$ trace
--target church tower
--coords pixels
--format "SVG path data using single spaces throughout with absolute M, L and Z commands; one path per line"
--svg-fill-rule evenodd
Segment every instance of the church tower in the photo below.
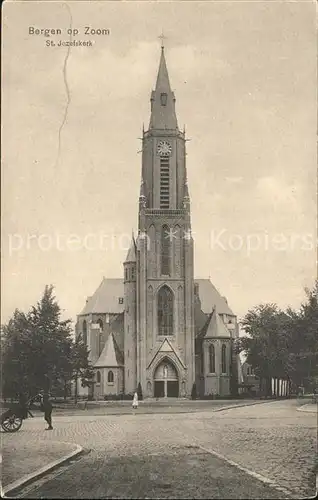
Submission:
M 139 225 L 136 246 L 136 381 L 141 384 L 143 395 L 147 397 L 180 396 L 189 396 L 195 379 L 194 360 L 194 292 L 193 269 L 193 240 L 191 235 L 190 202 L 187 183 L 186 164 L 185 132 L 179 130 L 175 108 L 175 96 L 170 86 L 164 51 L 162 46 L 159 67 L 155 89 L 151 94 L 151 113 L 148 131 L 143 131 L 142 142 L 142 170 L 139 203 Z

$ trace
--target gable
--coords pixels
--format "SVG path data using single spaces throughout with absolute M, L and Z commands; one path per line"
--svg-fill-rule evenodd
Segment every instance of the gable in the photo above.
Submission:
M 148 370 L 152 364 L 159 358 L 163 358 L 166 354 L 172 354 L 182 367 L 185 368 L 185 366 L 183 362 L 167 338 L 165 338 L 161 345 L 153 357 L 148 366 L 147 368 Z

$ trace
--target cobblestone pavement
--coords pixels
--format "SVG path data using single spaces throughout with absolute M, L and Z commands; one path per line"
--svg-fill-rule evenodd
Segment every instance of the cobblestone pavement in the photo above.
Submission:
M 138 410 L 130 415 L 84 416 L 80 415 L 55 417 L 53 432 L 44 432 L 45 424 L 42 418 L 28 419 L 17 434 L 2 434 L 3 445 L 8 448 L 18 441 L 24 444 L 38 442 L 40 448 L 52 441 L 74 442 L 92 451 L 50 480 L 29 492 L 30 498 L 175 498 L 217 498 L 284 498 L 283 494 L 274 491 L 264 484 L 203 451 L 200 447 L 217 452 L 240 465 L 264 476 L 302 497 L 311 496 L 315 493 L 313 469 L 314 465 L 316 438 L 316 415 L 312 413 L 297 412 L 297 401 L 279 401 L 270 403 L 215 412 L 200 412 L 185 414 L 139 414 Z
M 239 408 L 227 411 L 221 411 L 215 414 L 212 419 L 202 417 L 196 424 L 196 441 L 208 448 L 210 448 L 231 459 L 237 463 L 266 477 L 291 490 L 296 491 L 301 497 L 315 494 L 315 463 L 317 448 L 317 416 L 312 413 L 297 412 L 298 401 L 292 400 L 268 403 L 263 405 Z M 188 418 L 184 423 L 191 433 L 191 424 Z

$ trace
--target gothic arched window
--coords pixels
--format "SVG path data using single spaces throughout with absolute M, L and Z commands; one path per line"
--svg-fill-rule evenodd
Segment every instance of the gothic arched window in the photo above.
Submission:
M 165 225 L 162 227 L 161 236 L 161 274 L 164 275 L 170 275 L 170 246 L 171 248 L 170 239 L 170 231 L 169 226 Z
M 82 328 L 83 332 L 83 341 L 86 346 L 87 344 L 87 324 L 85 319 L 83 322 Z
M 100 384 L 101 380 L 101 376 L 100 371 L 97 371 L 96 378 L 96 383 L 99 384 Z
M 226 346 L 224 343 L 222 346 L 221 357 L 222 373 L 226 373 Z
M 215 349 L 213 344 L 210 344 L 209 347 L 209 372 L 211 373 L 215 373 Z
M 100 318 L 97 322 L 101 330 L 102 332 L 103 330 L 103 322 Z
M 158 296 L 158 335 L 173 335 L 173 310 L 174 300 L 173 293 L 168 286 L 164 285 L 159 291 Z
M 113 371 L 110 370 L 108 373 L 108 383 L 113 383 L 114 381 L 114 376 Z

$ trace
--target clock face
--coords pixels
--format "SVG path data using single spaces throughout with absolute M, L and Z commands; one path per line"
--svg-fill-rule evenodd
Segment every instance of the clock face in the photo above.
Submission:
M 157 146 L 157 154 L 161 156 L 170 156 L 172 151 L 172 147 L 170 143 L 166 141 L 160 141 Z

